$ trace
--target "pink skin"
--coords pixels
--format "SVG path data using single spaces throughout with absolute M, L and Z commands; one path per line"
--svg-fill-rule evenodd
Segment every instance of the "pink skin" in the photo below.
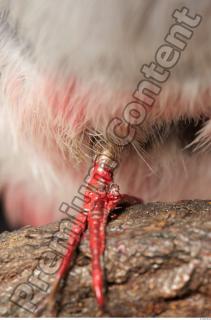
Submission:
M 60 116 L 64 117 L 66 125 L 71 119 L 70 109 L 71 101 L 75 101 L 77 95 L 84 94 L 74 108 L 77 112 L 71 124 L 74 135 L 84 123 L 92 125 L 95 121 L 89 110 L 88 102 L 96 95 L 99 104 L 93 112 L 97 112 L 104 100 L 103 91 L 100 96 L 100 87 L 94 89 L 87 94 L 84 93 L 89 91 L 72 78 L 64 87 L 55 85 L 53 81 L 44 82 L 44 96 L 48 102 L 48 106 L 52 116 L 52 120 L 49 124 L 52 133 L 50 141 L 46 144 L 45 130 L 32 135 L 29 140 L 27 131 L 23 130 L 26 124 L 30 123 L 30 127 L 36 129 L 38 119 L 32 119 L 31 109 L 25 112 L 20 124 L 20 136 L 34 144 L 35 150 L 47 157 L 43 160 L 50 162 L 65 186 L 69 186 L 68 195 L 53 194 L 56 188 L 50 196 L 42 198 L 42 191 L 36 183 L 28 177 L 24 180 L 14 182 L 12 178 L 3 189 L 5 197 L 5 203 L 8 219 L 12 225 L 42 225 L 56 220 L 60 217 L 57 209 L 65 197 L 70 202 L 77 193 L 77 186 L 79 187 L 83 178 L 88 170 L 87 162 L 75 167 L 75 161 L 65 155 L 58 142 L 58 128 L 55 122 L 56 117 Z M 174 156 L 167 146 L 160 146 L 159 157 L 157 157 L 158 151 L 153 151 L 149 156 L 151 161 L 149 165 L 153 168 L 156 174 L 151 173 L 150 168 L 134 153 L 124 157 L 117 172 L 117 182 L 121 187 L 122 193 L 130 193 L 137 197 L 141 195 L 145 201 L 173 201 L 196 198 L 205 199 L 209 197 L 209 187 L 211 182 L 206 170 L 210 160 L 208 154 L 194 155 L 191 158 L 183 154 L 181 162 L 176 149 Z M 147 125 L 160 120 L 168 122 L 176 118 L 192 116 L 196 118 L 201 114 L 210 117 L 210 107 L 205 101 L 209 101 L 210 90 L 202 88 L 194 102 L 190 103 L 190 97 L 183 95 L 183 99 L 180 99 L 181 91 L 177 92 L 165 101 L 166 105 L 159 103 L 162 96 L 157 100 L 155 106 L 150 110 Z M 125 105 L 131 98 L 129 94 L 120 96 L 116 91 L 113 97 L 116 110 L 115 115 L 121 116 L 123 110 L 120 106 Z M 8 86 L 10 101 L 22 100 L 20 81 L 16 86 L 13 80 Z M 200 135 L 200 140 L 203 144 L 204 138 L 209 140 L 211 129 L 209 122 Z M 111 117 L 107 112 L 105 119 L 99 119 L 99 126 L 105 127 Z M 35 100 L 40 86 L 33 88 L 31 101 Z M 185 167 L 186 175 L 175 175 L 170 173 L 181 173 Z M 172 160 L 175 156 L 179 159 L 173 164 Z M 36 203 L 31 206 L 32 199 L 36 199 Z M 14 104 L 14 115 L 18 112 Z M 131 172 L 126 177 L 124 171 Z M 202 165 L 198 168 L 199 158 Z M 168 168 L 169 164 L 173 169 Z M 163 95 L 167 94 L 163 90 Z M 169 163 L 167 167 L 164 163 Z M 174 186 L 176 184 L 176 194 Z M 162 171 L 162 177 L 159 176 Z M 137 179 L 133 180 L 135 175 Z
M 27 188 L 27 185 L 23 183 L 23 184 L 12 185 L 12 184 L 8 185 L 4 190 L 5 199 L 5 208 L 7 213 L 7 217 L 9 220 L 11 225 L 13 226 L 28 225 L 39 226 L 41 220 L 43 224 L 48 224 L 52 219 L 52 214 L 55 205 L 52 201 L 48 203 L 42 201 L 42 199 L 36 191 L 34 193 L 31 188 Z
M 176 200 L 199 198 L 204 199 L 209 198 L 209 193 L 211 182 L 207 170 L 210 160 L 209 154 L 194 154 L 190 157 L 186 155 L 182 155 L 180 161 L 180 155 L 177 150 L 169 152 L 168 146 L 161 146 L 158 159 L 156 150 L 149 154 L 151 162 L 148 164 L 154 169 L 155 175 L 151 172 L 149 167 L 134 153 L 127 159 L 127 155 L 123 158 L 116 176 L 116 181 L 121 187 L 122 193 L 129 193 L 138 197 L 142 196 L 145 201 L 178 201 Z M 15 182 L 11 179 L 3 190 L 5 197 L 5 206 L 8 219 L 13 226 L 30 224 L 35 226 L 45 224 L 57 220 L 61 217 L 58 212 L 58 207 L 63 200 L 71 201 L 77 193 L 77 186 L 79 187 L 83 178 L 88 170 L 88 165 L 73 166 L 74 162 L 67 158 L 61 152 L 60 146 L 56 143 L 57 137 L 56 127 L 53 128 L 52 142 L 43 148 L 40 148 L 40 144 L 44 138 L 41 134 L 33 136 L 33 142 L 35 147 L 39 146 L 39 152 L 47 156 L 48 161 L 53 164 L 54 169 L 58 172 L 61 179 L 66 187 L 69 186 L 68 195 L 57 194 L 49 196 L 42 197 L 42 193 L 34 181 L 27 177 L 26 180 Z M 157 118 L 156 114 L 160 113 L 159 117 L 167 122 L 174 118 L 178 113 L 178 119 L 181 114 L 188 117 L 192 114 L 197 118 L 201 112 L 209 118 L 210 110 L 206 102 L 209 98 L 209 90 L 202 90 L 195 102 L 194 109 L 194 113 L 192 113 L 188 99 L 180 100 L 172 97 L 172 101 L 168 98 L 166 108 L 157 103 L 150 112 L 148 116 Z M 74 85 L 70 83 L 67 87 L 69 89 L 57 90 L 49 89 L 49 101 L 53 115 L 62 114 L 67 114 L 69 104 L 75 93 Z M 85 102 L 83 106 L 80 104 L 78 110 L 82 109 L 75 121 L 75 127 L 79 123 L 87 112 L 88 108 Z M 205 138 L 209 140 L 211 129 L 209 122 L 200 136 L 202 144 Z M 120 104 L 119 95 L 116 96 L 118 106 Z M 23 126 L 27 121 L 31 123 L 30 119 L 24 119 Z M 11 91 L 17 98 L 17 92 L 12 91 L 13 85 Z M 21 131 L 20 134 L 25 137 L 26 133 Z M 185 170 L 185 174 L 181 176 L 180 172 Z M 126 176 L 123 172 L 131 172 Z M 125 104 L 125 97 L 121 102 Z M 121 115 L 121 109 L 119 108 L 119 115 Z M 25 116 L 30 117 L 30 112 Z M 87 95 L 82 101 L 86 101 Z M 32 126 L 36 125 L 32 120 Z M 179 160 L 173 162 L 174 158 Z M 50 92 L 54 92 L 54 95 L 50 94 Z M 138 178 L 134 180 L 134 175 Z M 73 184 L 77 185 L 72 188 Z M 64 96 L 69 98 L 64 99 Z M 80 85 L 78 89 L 80 92 Z M 198 163 L 201 164 L 199 168 Z M 175 194 L 175 187 L 177 191 Z M 203 106 L 204 110 L 200 107 Z

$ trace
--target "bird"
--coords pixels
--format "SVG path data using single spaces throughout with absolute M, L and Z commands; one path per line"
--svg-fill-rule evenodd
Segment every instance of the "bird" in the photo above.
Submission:
M 58 209 L 62 203 L 71 203 L 81 192 L 81 185 L 89 172 L 87 187 L 83 194 L 85 219 L 74 239 L 74 250 L 87 226 L 90 230 L 90 244 L 93 260 L 93 284 L 98 304 L 103 306 L 103 267 L 100 260 L 105 248 L 105 227 L 109 212 L 124 201 L 177 201 L 185 199 L 209 199 L 211 181 L 210 160 L 211 126 L 210 113 L 210 23 L 210 1 L 187 0 L 167 2 L 163 0 L 152 1 L 134 0 L 77 0 L 44 0 L 2 0 L 0 4 L 0 102 L 0 144 L 1 148 L 0 163 L 0 180 L 1 192 L 8 222 L 14 228 L 26 225 L 40 226 L 63 218 L 64 214 Z M 53 297 L 73 255 L 69 252 L 63 261 L 63 272 L 59 275 L 52 291 Z

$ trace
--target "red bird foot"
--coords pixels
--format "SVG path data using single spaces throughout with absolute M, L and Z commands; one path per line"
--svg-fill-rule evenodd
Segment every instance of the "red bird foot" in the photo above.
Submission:
M 125 205 L 143 202 L 139 199 L 125 195 L 120 195 L 119 190 L 119 186 L 113 183 L 113 173 L 117 163 L 110 158 L 105 153 L 96 158 L 91 172 L 84 197 L 84 208 L 83 213 L 78 213 L 75 218 L 80 223 L 72 227 L 69 238 L 67 251 L 61 263 L 61 265 L 55 281 L 52 287 L 51 292 L 38 311 L 36 315 L 40 315 L 43 310 L 48 306 L 53 311 L 56 299 L 56 294 L 58 290 L 60 282 L 64 277 L 71 263 L 74 251 L 77 246 L 80 242 L 82 236 L 87 227 L 87 221 L 88 223 L 90 248 L 92 260 L 92 277 L 93 287 L 99 307 L 102 308 L 104 305 L 104 297 L 103 293 L 104 283 L 104 275 L 103 271 L 102 258 L 105 248 L 105 229 L 110 212 L 122 203 Z

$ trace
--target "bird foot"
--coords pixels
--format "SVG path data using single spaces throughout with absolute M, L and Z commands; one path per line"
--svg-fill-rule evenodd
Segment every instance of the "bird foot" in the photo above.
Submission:
M 61 281 L 64 277 L 71 263 L 74 251 L 80 242 L 85 230 L 88 226 L 90 236 L 89 239 L 92 262 L 92 279 L 93 287 L 98 304 L 101 309 L 103 309 L 104 303 L 104 296 L 103 292 L 104 284 L 104 275 L 102 261 L 105 248 L 105 230 L 109 215 L 114 209 L 127 206 L 133 204 L 142 202 L 142 200 L 137 198 L 126 195 L 120 195 L 118 185 L 113 183 L 113 175 L 114 167 L 112 163 L 113 161 L 104 155 L 95 160 L 93 168 L 90 175 L 86 191 L 84 197 L 84 210 L 83 212 L 86 217 L 83 221 L 77 228 L 74 226 L 74 232 L 70 233 L 68 249 L 63 259 L 58 273 L 49 295 L 43 302 L 36 315 L 40 315 L 44 309 L 50 309 L 55 315 L 55 307 L 56 295 Z

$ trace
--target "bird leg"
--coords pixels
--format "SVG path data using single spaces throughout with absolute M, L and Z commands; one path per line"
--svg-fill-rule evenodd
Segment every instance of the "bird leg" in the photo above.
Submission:
M 104 296 L 103 292 L 104 284 L 104 275 L 102 261 L 105 248 L 105 229 L 110 212 L 118 206 L 122 201 L 127 203 L 131 202 L 136 203 L 141 201 L 134 197 L 130 197 L 126 195 L 121 196 L 119 192 L 119 186 L 113 183 L 113 173 L 116 166 L 116 162 L 106 154 L 102 154 L 96 158 L 88 180 L 87 188 L 84 195 L 84 204 L 83 215 L 81 212 L 76 214 L 76 220 L 81 222 L 77 225 L 73 225 L 69 236 L 67 252 L 63 258 L 61 264 L 51 291 L 47 299 L 39 309 L 37 315 L 39 315 L 47 306 L 51 308 L 51 313 L 54 308 L 57 293 L 61 281 L 64 277 L 72 261 L 74 251 L 80 242 L 81 238 L 87 227 L 87 221 L 88 223 L 90 248 L 92 261 L 92 279 L 93 287 L 98 304 L 101 309 L 104 305 Z
M 105 154 L 102 154 L 95 159 L 89 178 L 87 185 L 87 189 L 84 195 L 84 208 L 83 212 L 78 212 L 74 219 L 79 223 L 73 225 L 70 231 L 68 242 L 67 251 L 61 262 L 61 264 L 55 280 L 52 286 L 51 291 L 44 301 L 37 309 L 36 316 L 39 316 L 46 308 L 50 309 L 51 313 L 55 314 L 55 309 L 56 295 L 59 289 L 61 280 L 65 277 L 67 271 L 72 261 L 74 252 L 76 248 L 79 244 L 82 236 L 86 229 L 88 224 L 90 235 L 90 246 L 92 257 L 92 268 L 93 286 L 99 306 L 103 306 L 103 274 L 101 262 L 101 257 L 104 251 L 105 245 L 105 226 L 109 212 L 115 207 L 120 198 L 118 191 L 116 192 L 118 188 L 113 186 L 113 172 L 115 168 L 115 162 Z

